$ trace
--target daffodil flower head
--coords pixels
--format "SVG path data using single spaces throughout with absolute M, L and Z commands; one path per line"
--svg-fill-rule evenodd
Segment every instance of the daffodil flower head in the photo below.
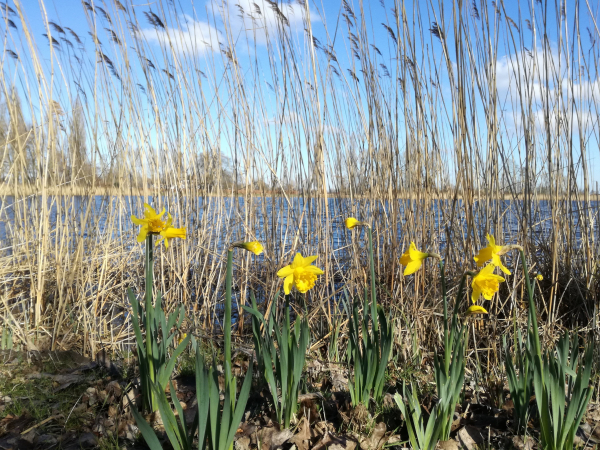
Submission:
M 156 244 L 157 245 L 164 240 L 166 249 L 169 245 L 169 239 L 176 238 L 186 239 L 186 228 L 176 228 L 172 227 L 172 217 L 169 212 L 168 216 L 168 220 L 163 229 L 159 233 L 161 237 Z
M 543 279 L 543 275 L 538 273 L 536 276 L 536 279 L 539 281 L 543 281 L 544 277 Z
M 345 219 L 345 224 L 346 228 L 351 229 L 356 228 L 354 227 L 359 226 L 363 224 L 355 218 L 353 217 L 348 217 L 350 218 Z
M 310 264 L 316 260 L 317 256 L 309 256 L 305 258 L 299 253 L 297 253 L 291 265 L 289 265 L 282 268 L 277 272 L 277 276 L 284 279 L 284 291 L 286 295 L 290 294 L 292 287 L 295 287 L 299 292 L 304 293 L 313 288 L 315 284 L 318 275 L 325 273 L 321 269 Z
M 148 234 L 159 234 L 161 237 L 156 244 L 157 245 L 164 240 L 166 249 L 167 247 L 168 249 L 169 239 L 174 238 L 186 238 L 186 228 L 176 228 L 172 227 L 172 216 L 168 213 L 168 218 L 166 222 L 161 218 L 165 213 L 165 209 L 163 208 L 159 215 L 149 204 L 144 203 L 145 209 L 144 214 L 144 218 L 140 219 L 133 215 L 130 216 L 133 223 L 142 227 L 137 237 L 137 242 L 143 242 L 146 238 Z
M 259 255 L 264 252 L 264 248 L 263 246 L 260 242 L 256 241 L 253 241 L 249 242 L 240 242 L 232 245 L 232 247 L 235 247 L 242 248 L 255 254 L 255 255 Z
M 144 218 L 139 219 L 135 215 L 131 215 L 131 219 L 133 223 L 142 227 L 137 237 L 137 242 L 143 242 L 145 239 L 148 233 L 157 234 L 161 232 L 164 229 L 166 222 L 162 220 L 162 216 L 166 213 L 164 207 L 159 214 L 148 204 L 144 203 L 145 210 L 144 213 Z
M 465 314 L 465 316 L 470 316 L 480 314 L 488 314 L 488 312 L 481 306 L 477 305 L 473 305 L 468 308 L 468 309 Z
M 491 300 L 493 296 L 499 289 L 499 283 L 506 281 L 503 277 L 494 274 L 495 265 L 492 263 L 486 266 L 473 278 L 472 285 L 472 289 L 473 289 L 471 298 L 474 305 L 482 293 L 486 300 Z
M 430 256 L 429 253 L 426 253 L 418 251 L 414 242 L 411 242 L 409 249 L 401 256 L 400 260 L 400 264 L 406 266 L 404 272 L 404 276 L 408 276 L 416 272 L 420 268 L 422 264 L 424 259 Z
M 505 253 L 507 247 L 501 246 L 496 245 L 494 236 L 487 234 L 486 238 L 488 242 L 488 246 L 480 250 L 474 258 L 477 264 L 478 268 L 483 266 L 487 261 L 492 260 L 492 264 L 500 268 L 505 274 L 510 275 L 511 273 L 503 264 L 500 256 Z

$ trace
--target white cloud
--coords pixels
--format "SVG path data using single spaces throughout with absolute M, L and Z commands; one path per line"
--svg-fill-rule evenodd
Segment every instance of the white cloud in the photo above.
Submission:
M 560 56 L 555 48 L 544 54 L 543 50 L 522 51 L 511 57 L 505 56 L 499 59 L 496 64 L 496 73 L 497 87 L 500 94 L 509 93 L 513 96 L 514 102 L 519 100 L 519 91 L 535 102 L 545 101 L 547 95 L 552 101 L 560 94 L 565 100 L 570 99 L 576 101 L 589 101 L 600 96 L 600 78 L 590 80 L 586 78 L 586 72 L 582 73 L 580 78 L 571 78 L 571 67 L 566 63 L 564 54 Z M 548 67 L 549 76 L 547 81 L 546 67 Z
M 298 3 L 282 3 L 275 6 L 264 0 L 237 0 L 237 2 L 221 2 L 221 0 L 209 0 L 207 10 L 219 16 L 234 38 L 238 37 L 243 33 L 251 40 L 260 45 L 266 45 L 268 40 L 276 37 L 281 26 L 285 27 L 286 31 L 293 33 L 299 31 L 304 32 L 305 24 L 305 7 Z M 220 51 L 219 43 L 226 41 L 222 32 L 213 26 L 207 21 L 199 21 L 188 15 L 180 15 L 180 26 L 168 26 L 164 29 L 157 27 L 148 27 L 139 32 L 147 41 L 156 43 L 168 48 L 173 48 L 178 54 L 189 54 L 202 55 L 211 51 Z M 311 23 L 320 22 L 320 17 L 315 11 L 311 10 Z
M 559 126 L 562 131 L 567 124 L 577 133 L 579 126 L 586 127 L 594 126 L 598 120 L 596 113 L 592 109 L 594 104 L 600 97 L 600 78 L 589 78 L 595 76 L 595 71 L 584 71 L 572 77 L 571 67 L 567 64 L 564 53 L 559 56 L 557 49 L 552 48 L 544 54 L 543 50 L 524 50 L 512 56 L 504 56 L 496 61 L 496 76 L 498 93 L 501 98 L 505 125 L 508 130 L 523 130 L 523 114 L 527 115 L 530 101 L 532 117 L 537 131 L 545 130 L 547 120 L 554 130 Z M 571 115 L 572 105 L 576 106 Z
M 181 28 L 167 27 L 163 29 L 155 27 L 141 30 L 140 33 L 147 41 L 157 43 L 168 48 L 173 48 L 178 54 L 190 54 L 201 55 L 211 51 L 217 51 L 219 47 L 218 43 L 221 32 L 206 22 L 198 21 L 188 15 L 180 16 Z
M 220 10 L 224 21 L 229 24 L 232 33 L 235 37 L 242 31 L 246 32 L 247 37 L 261 45 L 265 45 L 268 39 L 277 36 L 279 28 L 283 25 L 289 32 L 303 31 L 305 27 L 305 7 L 297 3 L 276 3 L 276 7 L 264 0 L 238 0 L 234 3 L 225 3 L 225 9 L 221 10 L 221 0 L 214 0 L 213 5 L 214 10 Z M 320 22 L 320 17 L 315 11 L 310 10 L 311 23 Z

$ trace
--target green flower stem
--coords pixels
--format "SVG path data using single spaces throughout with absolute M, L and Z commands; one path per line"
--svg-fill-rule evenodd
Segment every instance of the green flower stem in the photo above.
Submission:
M 445 375 L 449 375 L 451 359 L 455 333 L 457 332 L 458 326 L 458 311 L 465 287 L 467 276 L 475 276 L 472 272 L 467 271 L 461 278 L 453 310 L 451 323 L 449 331 L 445 336 L 446 345 L 444 351 L 444 360 Z M 447 314 L 446 301 L 444 306 L 445 310 L 445 314 Z M 442 272 L 442 279 L 444 280 L 444 272 Z M 442 281 L 443 286 L 446 282 Z M 445 291 L 443 288 L 444 295 L 445 297 Z M 446 322 L 447 324 L 447 317 Z
M 541 347 L 538 330 L 536 310 L 534 302 L 534 293 L 532 289 L 528 271 L 528 267 L 526 261 L 523 249 L 520 249 L 520 254 L 524 273 L 525 283 L 528 295 L 529 312 L 528 313 L 528 325 L 531 325 L 531 328 L 528 327 L 533 337 L 534 349 L 535 354 L 541 361 L 542 357 Z
M 152 323 L 154 319 L 152 312 L 153 308 L 152 302 L 153 298 L 153 235 L 149 232 L 146 237 L 145 254 L 145 306 L 146 318 L 145 322 L 146 334 L 146 348 L 150 379 L 154 384 L 155 380 L 154 361 L 152 350 L 152 343 L 149 335 L 148 330 L 152 328 Z M 151 391 L 151 406 L 152 411 L 155 411 L 157 406 L 154 391 Z
M 374 261 L 373 247 L 372 230 L 370 226 L 367 226 L 369 245 L 370 266 L 371 284 L 371 315 L 374 319 L 373 320 L 373 325 L 374 333 L 378 333 L 378 321 L 376 320 L 377 316 L 376 291 Z
M 443 300 L 443 309 L 444 331 L 444 348 L 448 348 L 449 344 L 448 340 L 449 336 L 448 318 L 448 314 L 447 295 L 446 291 L 445 270 L 443 262 L 440 258 L 438 261 L 440 270 L 441 283 Z
M 235 382 L 233 382 L 232 371 L 231 340 L 231 318 L 232 296 L 232 253 L 233 249 L 229 247 L 227 258 L 226 281 L 225 311 L 223 329 L 224 327 L 224 352 L 225 386 L 225 390 L 230 389 L 232 401 L 235 401 Z

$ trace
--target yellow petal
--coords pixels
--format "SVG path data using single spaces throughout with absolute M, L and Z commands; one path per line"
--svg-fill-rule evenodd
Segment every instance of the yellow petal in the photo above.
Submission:
M 543 276 L 544 275 L 538 274 L 537 273 L 536 278 L 538 281 L 542 281 L 544 279 Z
M 473 303 L 476 303 L 480 296 L 482 291 L 479 285 L 474 281 L 473 280 L 472 287 L 472 293 L 471 298 Z
M 467 316 L 469 316 L 479 314 L 488 314 L 488 312 L 482 307 L 478 305 L 474 305 L 470 306 L 465 314 Z
M 168 213 L 168 219 L 166 225 L 165 223 L 165 228 L 167 228 L 171 227 L 172 221 L 172 217 L 170 213 Z M 164 214 L 164 210 L 163 208 L 163 212 Z
M 154 215 L 152 216 L 156 216 L 156 212 L 154 208 L 152 208 L 149 204 L 145 203 L 144 202 L 144 206 L 146 210 L 145 213 L 146 214 L 148 213 Z
M 490 235 L 489 232 L 486 236 L 486 238 L 488 241 L 491 247 L 493 247 L 497 244 L 495 244 L 495 239 L 493 235 Z
M 315 266 L 308 266 L 304 267 L 304 269 L 305 271 L 318 275 L 324 274 L 323 270 Z
M 304 265 L 304 259 L 300 253 L 297 253 L 295 256 L 293 261 L 291 265 L 294 269 L 299 267 L 303 267 Z
M 286 295 L 289 295 L 291 291 L 291 288 L 293 283 L 293 279 L 294 279 L 293 275 L 290 275 L 286 277 L 284 281 L 284 291 Z
M 422 264 L 422 260 L 416 260 L 408 263 L 404 271 L 404 276 L 406 276 L 410 275 L 414 273 L 420 268 Z
M 289 265 L 282 268 L 277 272 L 277 276 L 281 278 L 285 278 L 293 274 L 294 270 L 291 266 L 292 265 Z
M 503 272 L 507 275 L 511 275 L 511 274 L 510 270 L 506 268 L 503 264 L 501 264 L 498 266 L 502 271 Z
M 421 252 L 417 250 L 415 244 L 411 242 L 411 245 L 409 249 L 409 254 L 411 259 L 414 260 L 422 260 L 428 257 L 428 253 Z
M 493 255 L 492 248 L 490 247 L 486 247 L 482 249 L 481 249 L 478 254 L 473 259 L 477 262 L 477 266 L 480 267 L 484 265 L 488 260 L 492 259 Z
M 313 262 L 318 258 L 318 255 L 312 255 L 314 256 L 310 256 L 303 258 L 303 262 L 301 266 L 299 267 L 305 267 L 309 265 Z
M 405 251 L 407 252 L 404 252 L 400 259 L 400 264 L 406 266 L 411 262 L 411 260 L 409 250 Z
M 483 275 L 485 276 L 493 274 L 494 268 L 495 270 L 495 265 L 490 263 L 491 264 L 486 265 L 483 269 L 481 269 L 478 275 Z M 503 281 L 505 280 L 503 279 L 502 279 Z
M 131 219 L 134 224 L 143 226 L 147 224 L 147 221 L 142 219 L 138 219 L 135 215 L 131 215 Z
M 148 228 L 147 226 L 143 226 L 140 230 L 138 235 L 137 237 L 137 241 L 139 242 L 143 242 L 146 238 L 148 232 Z
M 500 268 L 502 271 L 503 272 L 508 275 L 511 275 L 511 273 L 503 264 L 501 259 L 499 255 L 495 254 L 494 254 L 492 259 L 492 263 L 496 266 Z

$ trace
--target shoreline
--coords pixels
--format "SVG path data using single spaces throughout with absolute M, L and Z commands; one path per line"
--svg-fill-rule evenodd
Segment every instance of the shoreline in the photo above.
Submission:
M 96 187 L 47 187 L 43 189 L 36 186 L 9 186 L 3 183 L 0 187 L 0 197 L 28 197 L 45 195 L 54 197 L 59 196 L 69 197 L 76 196 L 100 196 L 123 197 L 135 196 L 144 197 L 155 196 L 159 190 L 155 188 L 140 189 L 136 188 Z M 399 192 L 392 198 L 400 200 L 463 200 L 467 199 L 475 201 L 498 200 L 508 201 L 517 200 L 521 201 L 525 199 L 525 194 L 521 193 L 514 195 L 509 193 L 498 195 L 490 195 L 473 193 L 466 195 L 445 191 L 434 191 L 426 192 L 420 191 L 417 193 Z M 320 192 L 313 195 L 309 193 L 291 192 L 286 195 L 271 192 L 238 190 L 234 193 L 222 193 L 218 194 L 213 192 L 205 193 L 198 190 L 193 194 L 197 197 L 228 198 L 236 197 L 271 198 L 290 198 L 307 197 L 315 199 L 325 199 Z M 532 193 L 531 198 L 535 201 L 548 201 L 553 198 L 559 201 L 577 200 L 584 201 L 586 196 L 589 196 L 589 201 L 600 201 L 600 194 L 580 192 L 569 195 L 550 196 L 544 193 Z M 354 195 L 330 193 L 326 196 L 328 200 L 341 199 L 374 200 L 382 200 L 382 197 L 374 197 L 364 194 Z M 164 190 L 162 195 L 168 196 L 173 195 L 189 195 L 186 190 Z M 387 195 L 384 199 L 388 201 Z

